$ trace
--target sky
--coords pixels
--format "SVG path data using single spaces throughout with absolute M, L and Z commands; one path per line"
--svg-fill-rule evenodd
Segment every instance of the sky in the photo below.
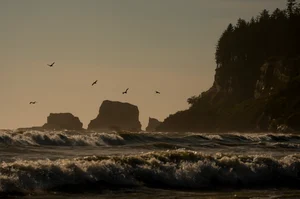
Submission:
M 143 130 L 147 125 L 149 117 L 154 117 L 162 121 L 171 114 L 188 108 L 187 99 L 194 95 L 198 95 L 212 86 L 216 65 L 214 59 L 215 47 L 220 36 L 229 23 L 235 24 L 238 18 L 249 19 L 265 8 L 272 11 L 276 8 L 285 8 L 286 0 L 83 0 L 0 0 L 0 7 L 0 124 L 0 129 L 13 129 L 21 127 L 41 126 L 46 123 L 47 117 L 50 113 L 70 112 L 81 119 L 85 127 L 97 116 L 102 100 L 109 100 L 127 102 L 138 106 Z M 128 95 L 121 95 L 127 87 L 129 88 Z M 36 105 L 29 105 L 29 101 L 38 101 Z M 55 66 L 51 68 L 46 65 L 55 62 Z M 99 81 L 94 87 L 90 86 L 95 80 Z M 156 95 L 155 90 L 159 90 L 162 94 Z

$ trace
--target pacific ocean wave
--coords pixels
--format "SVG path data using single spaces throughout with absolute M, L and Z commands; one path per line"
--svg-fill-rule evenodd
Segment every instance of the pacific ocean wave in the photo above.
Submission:
M 127 133 L 119 133 L 113 132 L 109 133 L 103 132 L 92 132 L 88 131 L 84 132 L 56 131 L 35 131 L 0 131 L 0 146 L 61 146 L 111 146 L 134 145 L 149 146 L 153 145 L 153 147 L 158 148 L 160 147 L 172 149 L 179 148 L 187 148 L 191 149 L 194 147 L 208 148 L 221 147 L 230 147 L 250 145 L 248 146 L 275 148 L 273 147 L 281 148 L 300 149 L 300 135 L 290 134 L 282 134 L 262 133 L 258 134 L 250 133 L 229 133 L 219 134 L 197 133 L 186 133 L 178 134 L 172 133 L 149 133 L 145 132 Z
M 0 132 L 0 144 L 9 145 L 25 145 L 36 146 L 41 145 L 64 146 L 102 146 L 107 144 L 110 145 L 122 145 L 124 140 L 118 134 L 108 133 L 82 133 L 59 131 L 34 131 L 16 132 L 10 131 L 12 132 Z
M 110 156 L 93 156 L 81 157 L 70 159 L 58 159 L 53 161 L 46 159 L 34 161 L 26 160 L 19 160 L 12 162 L 2 162 L 0 169 L 0 195 L 15 194 L 26 194 L 38 192 L 60 191 L 61 192 L 97 192 L 105 189 L 146 187 L 199 190 L 228 188 L 232 189 L 249 188 L 300 188 L 300 156 L 295 154 L 286 156 L 281 158 L 277 158 L 270 156 L 256 155 L 252 156 L 248 155 L 238 155 L 218 153 L 211 155 L 183 149 L 158 152 L 153 152 L 136 155 Z
M 0 145 L 23 146 L 110 146 L 133 145 L 152 145 L 156 147 L 161 143 L 166 143 L 171 146 L 178 146 L 186 148 L 191 147 L 201 147 L 205 148 L 222 146 L 229 147 L 248 145 L 260 147 L 267 147 L 274 148 L 274 146 L 281 148 L 292 148 L 296 149 L 300 148 L 300 135 L 290 134 L 255 133 L 228 133 L 220 134 L 198 133 L 184 133 L 180 134 L 168 133 L 149 133 L 145 132 L 127 133 L 119 133 L 113 132 L 109 133 L 103 132 L 89 132 L 91 131 L 81 132 L 55 131 L 35 131 L 22 131 L 20 132 L 16 131 L 0 131 Z M 160 144 L 163 148 L 167 145 Z

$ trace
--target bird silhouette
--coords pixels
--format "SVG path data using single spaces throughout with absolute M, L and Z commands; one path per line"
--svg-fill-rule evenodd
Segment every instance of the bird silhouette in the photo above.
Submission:
M 159 91 L 155 91 L 156 94 L 160 94 L 160 92 Z
M 36 104 L 38 102 L 35 101 L 33 101 L 28 104 Z
M 92 86 L 96 84 L 98 80 L 97 80 L 93 82 L 92 85 Z
M 127 94 L 127 92 L 129 88 L 128 88 L 123 92 L 121 93 L 123 94 Z
M 50 67 L 54 67 L 52 66 L 56 63 L 54 62 L 51 64 L 46 64 Z

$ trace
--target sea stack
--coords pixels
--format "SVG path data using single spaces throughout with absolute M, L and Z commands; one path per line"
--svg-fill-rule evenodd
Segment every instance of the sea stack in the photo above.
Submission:
M 103 101 L 100 107 L 98 116 L 89 123 L 88 128 L 90 130 L 116 130 L 137 131 L 141 131 L 141 124 L 139 120 L 139 111 L 137 106 L 127 103 L 123 103 L 123 102 L 104 100 L 106 101 Z
M 47 123 L 43 125 L 43 128 L 48 129 L 54 129 L 58 130 L 59 129 L 76 130 L 80 130 L 84 129 L 82 127 L 83 125 L 79 118 L 70 113 L 50 113 L 50 114 L 47 118 Z
M 148 127 L 147 125 L 146 130 L 146 131 L 151 132 L 152 131 L 156 131 L 156 127 L 157 127 L 163 122 L 161 122 L 158 120 L 154 118 L 149 117 Z

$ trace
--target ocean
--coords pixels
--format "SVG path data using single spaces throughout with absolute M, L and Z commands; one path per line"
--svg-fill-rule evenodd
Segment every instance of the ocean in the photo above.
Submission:
M 239 198 L 265 198 L 300 198 L 300 135 L 294 134 L 254 133 L 239 133 L 235 132 L 218 134 L 214 133 L 152 133 L 148 132 L 128 133 L 83 131 L 79 132 L 73 131 L 0 130 L 0 197 L 7 198 L 45 198 L 49 199 L 72 198 L 100 199 L 109 198 L 164 198 L 168 199 L 179 198 L 193 199 L 198 198 L 218 198 L 222 199 Z

